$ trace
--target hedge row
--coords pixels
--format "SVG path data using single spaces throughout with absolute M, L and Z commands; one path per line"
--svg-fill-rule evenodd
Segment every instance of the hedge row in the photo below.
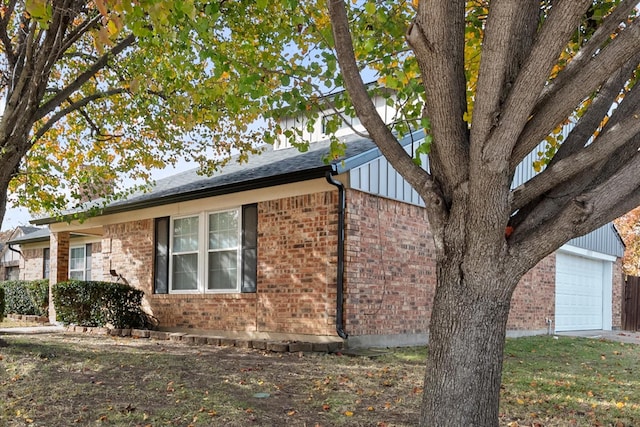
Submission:
M 143 292 L 128 285 L 110 282 L 90 281 L 67 281 L 58 283 L 52 287 L 53 302 L 56 309 L 56 316 L 58 320 L 66 324 L 74 324 L 84 326 L 96 326 L 100 327 L 110 325 L 115 328 L 140 328 L 145 327 L 145 315 L 141 307 Z
M 0 282 L 0 286 L 4 291 L 4 308 L 1 313 L 12 313 L 26 315 L 46 316 L 48 314 L 49 296 L 49 280 L 46 279 L 31 281 L 8 281 Z

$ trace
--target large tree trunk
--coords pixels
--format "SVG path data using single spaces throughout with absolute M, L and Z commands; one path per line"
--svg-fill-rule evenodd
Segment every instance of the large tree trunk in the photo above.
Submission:
M 491 268 L 489 264 L 499 263 L 499 260 L 487 260 L 487 268 L 465 275 L 462 265 L 438 266 L 438 282 L 430 325 L 429 348 L 422 412 L 420 426 L 498 426 L 499 395 L 502 367 L 502 357 L 511 293 L 518 281 L 516 277 L 505 278 L 504 273 L 495 272 L 503 269 Z

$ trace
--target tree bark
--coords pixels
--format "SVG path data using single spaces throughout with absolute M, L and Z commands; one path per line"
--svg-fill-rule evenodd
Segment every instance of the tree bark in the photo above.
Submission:
M 488 269 L 465 276 L 462 264 L 447 264 L 445 260 L 438 267 L 438 281 L 431 319 L 427 367 L 420 425 L 424 427 L 449 426 L 497 426 L 499 417 L 499 393 L 501 380 L 503 352 L 511 295 L 518 281 L 519 273 L 508 276 Z

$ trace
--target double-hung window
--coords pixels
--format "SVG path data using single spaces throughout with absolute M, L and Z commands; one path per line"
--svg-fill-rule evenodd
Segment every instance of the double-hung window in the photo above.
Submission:
M 43 278 L 45 279 L 49 279 L 50 277 L 50 248 L 44 248 L 43 251 Z
M 197 291 L 199 286 L 198 282 L 199 236 L 200 232 L 199 228 L 200 220 L 200 216 L 194 216 L 190 217 L 173 219 L 172 246 L 171 256 L 172 276 L 171 284 L 173 291 Z
M 155 224 L 154 289 L 155 293 L 218 293 L 255 292 L 257 271 L 257 205 L 253 204 L 234 209 L 202 212 L 196 215 L 170 218 L 157 218 Z
M 91 265 L 92 245 L 90 244 L 79 246 L 74 246 L 70 248 L 69 265 L 69 279 L 75 280 L 86 281 L 91 280 Z
M 207 275 L 207 291 L 237 291 L 239 287 L 239 262 L 240 258 L 239 254 L 240 246 L 239 209 L 208 214 L 208 222 Z

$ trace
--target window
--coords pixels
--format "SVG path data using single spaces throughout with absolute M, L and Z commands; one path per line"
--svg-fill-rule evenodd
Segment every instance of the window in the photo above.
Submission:
M 169 241 L 169 231 L 170 221 L 169 217 L 155 218 L 155 235 L 154 244 L 155 248 L 154 261 L 154 293 L 159 294 L 164 294 L 168 293 L 169 271 L 168 253 Z
M 10 266 L 5 268 L 5 280 L 10 281 L 14 281 L 19 280 L 19 276 L 20 270 L 18 266 Z
M 155 293 L 212 293 L 255 292 L 257 271 L 257 205 L 253 204 L 237 209 L 213 212 L 203 212 L 197 215 L 172 218 L 156 218 L 155 223 L 154 289 Z
M 44 249 L 43 250 L 43 278 L 45 279 L 49 279 L 50 277 L 50 248 L 46 248 Z
M 87 244 L 83 246 L 70 247 L 69 268 L 69 279 L 74 280 L 88 281 L 91 280 L 91 254 L 92 244 Z
M 173 222 L 172 245 L 172 256 L 171 260 L 172 274 L 171 279 L 172 290 L 179 291 L 198 290 L 198 268 L 199 246 L 199 226 L 200 218 L 196 216 L 192 217 L 175 219 Z
M 207 290 L 223 290 L 232 291 L 238 289 L 239 233 L 238 209 L 231 211 L 210 214 L 208 218 L 209 228 L 208 256 L 207 263 L 208 267 L 207 278 Z

